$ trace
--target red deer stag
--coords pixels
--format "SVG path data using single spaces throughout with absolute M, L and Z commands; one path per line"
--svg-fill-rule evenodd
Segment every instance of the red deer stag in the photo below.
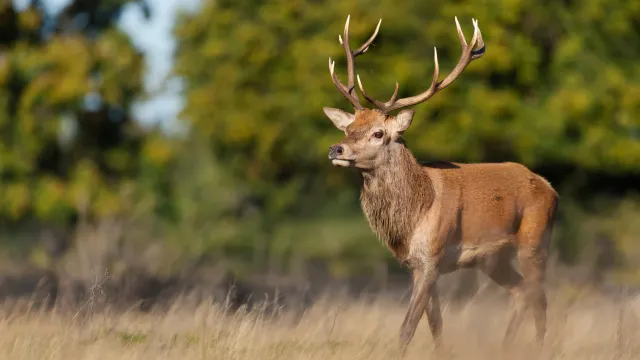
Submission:
M 473 19 L 474 35 L 468 45 L 457 19 L 455 21 L 463 53 L 452 72 L 440 82 L 437 53 L 434 48 L 435 69 L 430 87 L 419 95 L 398 99 L 398 83 L 390 100 L 386 102 L 376 100 L 366 93 L 358 76 L 360 92 L 376 109 L 368 109 L 362 106 L 354 89 L 354 58 L 366 52 L 378 33 L 380 22 L 372 36 L 354 52 L 349 45 L 349 16 L 342 35 L 339 39 L 347 55 L 348 82 L 346 86 L 339 80 L 334 70 L 335 63 L 329 59 L 330 72 L 334 85 L 355 108 L 355 114 L 324 106 L 324 114 L 346 135 L 341 142 L 330 147 L 329 158 L 333 165 L 358 169 L 364 179 L 360 198 L 363 211 L 371 227 L 395 258 L 411 270 L 413 287 L 407 313 L 400 331 L 400 343 L 404 353 L 413 336 L 422 314 L 426 313 L 436 348 L 441 346 L 442 320 L 436 284 L 438 276 L 462 268 L 477 268 L 511 293 L 514 305 L 502 344 L 510 343 L 521 323 L 524 310 L 531 308 L 535 322 L 537 343 L 541 345 L 545 337 L 547 300 L 543 286 L 551 233 L 559 196 L 546 180 L 519 163 L 490 163 L 468 164 L 441 161 L 429 164 L 419 163 L 403 143 L 402 134 L 410 127 L 414 110 L 402 110 L 394 116 L 389 112 L 424 102 L 457 79 L 470 62 L 484 55 L 485 47 L 477 21 Z M 521 270 L 516 270 L 510 262 L 516 256 Z

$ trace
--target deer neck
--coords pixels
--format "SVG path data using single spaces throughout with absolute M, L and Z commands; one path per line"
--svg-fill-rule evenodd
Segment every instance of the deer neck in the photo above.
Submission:
M 396 257 L 402 260 L 408 255 L 408 243 L 421 217 L 430 207 L 434 199 L 434 192 L 432 182 L 428 175 L 403 143 L 397 142 L 389 145 L 389 149 L 381 165 L 372 170 L 363 171 L 363 186 L 361 192 L 361 206 L 370 225 L 374 231 Z

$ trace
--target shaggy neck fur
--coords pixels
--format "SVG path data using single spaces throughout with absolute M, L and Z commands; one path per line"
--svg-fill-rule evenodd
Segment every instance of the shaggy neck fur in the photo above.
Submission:
M 389 144 L 387 152 L 382 164 L 371 170 L 362 172 L 364 180 L 360 198 L 362 208 L 373 230 L 398 260 L 405 260 L 409 250 L 408 243 L 421 217 L 431 205 L 434 199 L 434 192 L 431 180 L 427 174 L 411 153 L 401 141 Z

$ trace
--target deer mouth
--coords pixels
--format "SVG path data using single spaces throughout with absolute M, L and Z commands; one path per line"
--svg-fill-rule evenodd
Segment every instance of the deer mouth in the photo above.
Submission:
M 349 167 L 353 166 L 354 162 L 354 160 L 341 159 L 333 158 L 335 159 L 331 159 L 332 163 L 334 166 L 345 167 Z

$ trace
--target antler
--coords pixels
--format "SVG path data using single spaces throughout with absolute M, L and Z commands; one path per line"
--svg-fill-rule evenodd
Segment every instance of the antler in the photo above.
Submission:
M 456 26 L 462 49 L 462 54 L 456 66 L 446 78 L 442 81 L 438 83 L 439 69 L 437 51 L 434 46 L 434 57 L 435 67 L 431 84 L 428 90 L 418 95 L 400 99 L 396 101 L 398 90 L 398 83 L 396 83 L 396 88 L 393 95 L 390 100 L 384 103 L 374 99 L 366 94 L 358 74 L 357 78 L 360 89 L 364 97 L 371 103 L 384 113 L 420 103 L 426 101 L 436 93 L 442 90 L 448 86 L 459 77 L 470 62 L 481 57 L 485 52 L 485 45 L 476 19 L 472 19 L 474 27 L 474 33 L 470 44 L 468 46 L 457 18 L 455 17 Z M 475 46 L 477 49 L 473 50 Z
M 355 58 L 367 51 L 369 47 L 378 34 L 382 19 L 381 18 L 372 36 L 362 45 L 354 51 L 351 50 L 349 46 L 349 28 L 350 14 L 346 20 L 343 37 L 339 35 L 339 42 L 342 44 L 347 56 L 347 62 L 348 82 L 347 86 L 341 83 L 334 71 L 335 61 L 332 61 L 329 57 L 329 66 L 330 72 L 333 82 L 336 87 L 352 104 L 355 108 L 359 110 L 363 108 L 357 95 L 354 91 L 355 72 L 354 68 L 355 62 Z

